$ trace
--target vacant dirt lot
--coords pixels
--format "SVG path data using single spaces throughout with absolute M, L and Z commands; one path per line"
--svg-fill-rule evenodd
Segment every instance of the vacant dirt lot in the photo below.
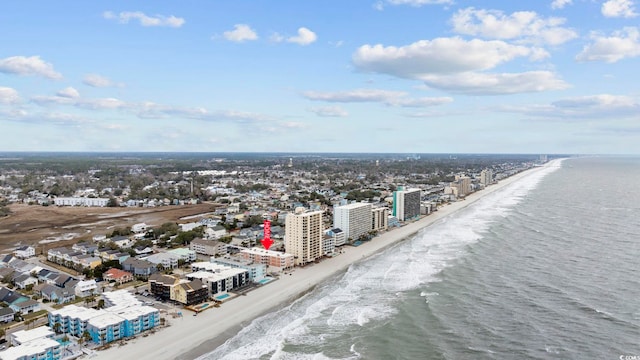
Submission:
M 56 247 L 76 242 L 81 239 L 90 239 L 95 235 L 111 233 L 115 228 L 122 228 L 143 222 L 151 226 L 157 226 L 167 222 L 185 223 L 199 220 L 197 216 L 183 220 L 181 218 L 213 212 L 215 206 L 211 204 L 205 204 L 178 206 L 168 206 L 152 208 L 112 208 L 39 206 L 33 205 L 14 205 L 10 207 L 13 213 L 7 217 L 0 218 L 0 252 L 6 253 L 21 245 L 37 245 L 37 252 Z

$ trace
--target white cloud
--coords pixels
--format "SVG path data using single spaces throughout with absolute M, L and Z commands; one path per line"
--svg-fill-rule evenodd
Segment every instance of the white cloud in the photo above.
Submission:
M 274 42 L 281 42 L 285 40 L 285 37 L 280 34 L 276 32 L 275 32 L 269 37 L 269 41 Z
M 293 36 L 286 39 L 287 42 L 295 43 L 301 45 L 308 45 L 316 41 L 318 39 L 317 38 L 316 34 L 312 31 L 304 27 L 300 27 L 298 30 L 298 34 L 297 36 Z
M 625 96 L 606 94 L 600 94 L 598 95 L 594 95 L 569 98 L 557 101 L 552 103 L 555 107 L 562 108 L 598 109 L 614 110 L 639 109 L 640 105 L 637 100 L 629 96 Z
M 537 105 L 533 105 L 522 107 L 514 107 L 508 106 L 497 110 L 501 111 L 519 113 L 533 117 L 560 120 L 574 120 L 597 119 L 611 121 L 622 119 L 635 119 L 640 110 L 640 102 L 635 98 L 627 96 L 606 94 L 584 96 L 568 98 L 556 101 L 549 104 Z
M 361 70 L 388 74 L 404 78 L 418 79 L 427 74 L 448 74 L 460 72 L 486 70 L 493 68 L 502 63 L 521 57 L 530 57 L 533 61 L 549 55 L 543 49 L 514 45 L 498 40 L 487 41 L 476 39 L 467 41 L 457 37 L 450 38 L 437 38 L 433 40 L 422 40 L 409 45 L 400 47 L 377 45 L 362 45 L 353 56 L 353 63 Z
M 408 5 L 416 7 L 420 7 L 424 5 L 451 4 L 455 3 L 454 2 L 453 0 L 387 0 L 388 3 L 392 5 Z
M 18 93 L 15 89 L 7 87 L 0 87 L 0 104 L 12 104 L 16 103 L 20 101 L 20 97 Z
M 121 84 L 117 84 L 112 81 L 106 77 L 98 74 L 88 74 L 84 76 L 83 81 L 84 84 L 89 86 L 102 88 L 105 87 L 124 86 Z
M 524 42 L 558 45 L 564 43 L 577 37 L 577 33 L 573 30 L 561 27 L 567 20 L 558 17 L 542 18 L 535 12 L 529 11 L 520 11 L 507 15 L 498 10 L 488 10 L 468 8 L 460 10 L 451 17 L 454 32 L 467 35 L 498 39 L 515 39 Z
M 329 106 L 327 107 L 315 107 L 309 108 L 309 110 L 319 116 L 324 117 L 344 117 L 348 116 L 348 112 L 342 108 L 337 106 Z
M 67 98 L 78 98 L 80 95 L 78 91 L 74 88 L 72 87 L 68 87 L 66 88 L 61 90 L 56 93 L 57 96 Z
M 553 0 L 551 4 L 551 8 L 555 10 L 556 9 L 562 9 L 567 5 L 568 5 L 572 4 L 572 0 Z
M 429 87 L 440 89 L 455 93 L 478 95 L 496 95 L 546 91 L 553 90 L 561 90 L 570 87 L 567 83 L 557 78 L 554 73 L 547 71 L 532 71 L 521 73 L 506 73 L 494 74 L 467 72 L 458 74 L 448 75 L 426 75 L 422 78 Z
M 252 29 L 251 29 L 249 25 L 243 24 L 234 24 L 234 30 L 226 31 L 223 34 L 224 38 L 230 41 L 237 42 L 243 42 L 249 40 L 257 40 L 258 36 L 256 32 Z
M 606 17 L 620 17 L 629 18 L 638 16 L 638 13 L 635 12 L 634 3 L 632 0 L 609 0 L 604 2 L 601 8 L 602 14 Z
M 18 110 L 4 111 L 0 110 L 0 114 L 5 119 L 9 121 L 36 124 L 51 124 L 61 126 L 76 126 L 92 122 L 88 119 L 78 115 L 56 112 L 48 113 L 34 112 L 30 112 L 23 110 Z
M 0 72 L 5 73 L 28 76 L 26 75 L 41 76 L 47 78 L 56 80 L 58 79 L 62 79 L 62 75 L 54 70 L 53 65 L 44 61 L 38 56 L 24 57 L 26 56 L 15 56 L 2 59 L 0 59 Z
M 158 26 L 178 28 L 182 26 L 185 22 L 184 18 L 181 18 L 171 15 L 167 17 L 162 15 L 149 16 L 141 12 L 121 12 L 117 15 L 110 11 L 103 12 L 103 18 L 110 20 L 116 20 L 124 24 L 129 23 L 130 20 L 137 20 L 143 26 L 147 27 L 154 26 Z
M 581 52 L 576 56 L 576 60 L 581 61 L 604 61 L 610 63 L 614 63 L 625 58 L 640 57 L 640 31 L 635 27 L 627 27 L 620 31 L 616 31 L 612 35 L 607 37 L 596 34 L 592 34 L 592 43 L 585 46 Z
M 376 89 L 354 89 L 356 90 L 337 92 L 325 92 L 309 91 L 301 93 L 304 97 L 310 100 L 345 103 L 356 102 L 376 102 L 384 104 L 388 106 L 413 107 L 425 107 L 445 104 L 453 101 L 453 99 L 446 97 L 438 97 L 410 98 L 407 93 L 399 91 L 392 91 Z

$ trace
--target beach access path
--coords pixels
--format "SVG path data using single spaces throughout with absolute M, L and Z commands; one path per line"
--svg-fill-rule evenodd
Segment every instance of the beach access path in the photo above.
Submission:
M 187 311 L 183 312 L 187 315 L 181 318 L 168 318 L 169 326 L 145 337 L 139 336 L 120 347 L 116 342 L 108 349 L 99 352 L 91 359 L 133 359 L 137 360 L 180 359 L 193 359 L 209 352 L 227 339 L 235 335 L 242 327 L 263 314 L 289 304 L 321 282 L 346 271 L 351 264 L 375 254 L 388 247 L 410 237 L 421 229 L 466 207 L 485 196 L 494 192 L 534 172 L 538 171 L 543 167 L 535 167 L 502 180 L 498 183 L 490 186 L 483 190 L 470 194 L 463 200 L 439 207 L 436 212 L 398 228 L 392 228 L 357 247 L 345 246 L 342 254 L 302 268 L 296 268 L 291 275 L 283 275 L 277 280 L 269 283 L 250 292 L 245 296 L 238 296 L 216 308 L 210 309 L 193 316 Z M 558 166 L 552 160 L 544 166 Z

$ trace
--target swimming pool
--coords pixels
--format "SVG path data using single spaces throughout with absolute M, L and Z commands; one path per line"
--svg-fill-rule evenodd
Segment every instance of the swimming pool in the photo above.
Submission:
M 265 284 L 270 282 L 274 279 L 272 278 L 265 278 L 261 280 L 260 279 L 259 283 L 264 285 Z
M 221 301 L 228 298 L 229 297 L 231 296 L 228 294 L 223 294 L 213 297 L 217 300 Z

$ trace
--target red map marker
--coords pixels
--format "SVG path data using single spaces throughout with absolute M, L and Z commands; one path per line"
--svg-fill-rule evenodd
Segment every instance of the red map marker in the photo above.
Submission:
M 264 234 L 263 238 L 261 242 L 263 246 L 266 250 L 269 250 L 270 246 L 274 243 L 270 238 L 271 233 L 270 226 L 270 221 L 268 220 L 264 220 Z
M 273 240 L 267 238 L 262 240 L 261 241 L 261 242 L 263 246 L 266 250 L 269 250 L 270 246 L 273 244 Z

